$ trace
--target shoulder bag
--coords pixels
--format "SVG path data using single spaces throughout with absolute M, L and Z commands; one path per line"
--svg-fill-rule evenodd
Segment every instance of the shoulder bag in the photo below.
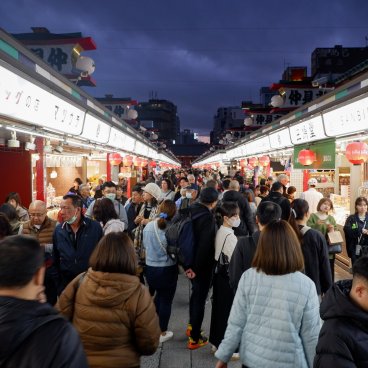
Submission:
M 219 275 L 228 276 L 229 272 L 229 264 L 230 264 L 228 256 L 223 253 L 224 246 L 226 242 L 227 238 L 230 234 L 227 234 L 224 240 L 224 242 L 218 259 L 215 265 L 214 272 L 214 274 Z

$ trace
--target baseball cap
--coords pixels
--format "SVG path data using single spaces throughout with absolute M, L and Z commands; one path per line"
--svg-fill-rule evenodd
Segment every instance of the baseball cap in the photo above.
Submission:
M 199 189 L 198 185 L 197 185 L 193 183 L 189 185 L 184 189 L 190 190 L 194 190 L 198 191 Z
M 314 186 L 318 184 L 318 183 L 317 179 L 313 178 L 310 178 L 308 181 L 308 185 L 314 185 Z

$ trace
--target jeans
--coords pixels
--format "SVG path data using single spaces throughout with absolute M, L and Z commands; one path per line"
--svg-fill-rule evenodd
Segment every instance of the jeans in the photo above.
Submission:
M 211 277 L 206 278 L 197 276 L 193 279 L 191 279 L 192 287 L 192 291 L 190 299 L 190 324 L 192 325 L 191 338 L 196 341 L 200 338 L 201 328 L 204 316 L 206 299 L 211 285 Z
M 154 302 L 156 307 L 156 311 L 159 317 L 159 322 L 162 333 L 163 332 L 167 331 L 171 312 L 172 304 L 176 290 L 178 275 L 178 269 L 177 265 L 166 267 L 153 267 L 146 265 L 146 279 L 149 286 L 149 290 L 153 295 L 155 292 Z

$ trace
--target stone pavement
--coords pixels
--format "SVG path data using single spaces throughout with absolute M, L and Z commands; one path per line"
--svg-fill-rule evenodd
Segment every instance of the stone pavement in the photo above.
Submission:
M 173 331 L 174 335 L 172 339 L 160 345 L 155 355 L 142 357 L 141 362 L 141 368 L 214 368 L 217 360 L 211 352 L 211 344 L 196 350 L 192 351 L 186 348 L 187 339 L 185 332 L 188 321 L 189 313 L 190 281 L 183 275 L 179 275 L 178 285 L 173 305 L 172 313 L 169 325 L 169 330 Z M 211 311 L 211 303 L 209 299 L 206 305 L 205 317 L 202 327 L 207 337 L 209 334 L 210 321 Z M 335 281 L 340 279 L 351 278 L 352 275 L 335 265 Z M 238 361 L 228 363 L 228 368 L 240 368 L 242 364 Z
M 203 347 L 193 351 L 186 348 L 187 338 L 185 334 L 189 314 L 190 281 L 183 275 L 179 275 L 177 290 L 175 295 L 171 317 L 169 324 L 169 330 L 173 331 L 174 335 L 172 339 L 160 345 L 157 351 L 154 355 L 147 357 L 142 357 L 141 362 L 141 368 L 214 368 L 217 360 L 211 352 L 211 347 L 210 343 Z M 206 309 L 204 321 L 202 327 L 207 337 L 209 333 L 211 310 L 211 303 L 209 300 L 206 305 Z M 240 368 L 242 363 L 238 362 L 230 362 L 228 365 L 229 368 Z

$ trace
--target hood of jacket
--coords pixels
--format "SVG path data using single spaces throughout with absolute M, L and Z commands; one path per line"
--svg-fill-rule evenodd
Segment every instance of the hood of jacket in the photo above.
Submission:
M 104 233 L 107 232 L 119 232 L 119 231 L 123 232 L 125 228 L 125 224 L 119 219 L 111 219 L 104 225 L 103 229 Z
M 40 326 L 43 320 L 51 315 L 57 316 L 58 312 L 47 303 L 40 303 L 36 301 L 26 300 L 10 297 L 6 297 L 0 296 L 0 334 L 1 338 L 0 351 L 0 361 L 7 358 L 10 354 L 16 350 L 19 345 L 39 326 Z M 64 318 L 60 316 L 61 319 Z
M 141 286 L 138 276 L 118 273 L 110 273 L 95 271 L 90 268 L 81 283 L 80 288 L 81 290 L 83 287 L 83 296 L 89 300 L 91 304 L 97 305 L 105 308 L 118 306 L 122 304 L 134 294 Z
M 349 295 L 352 285 L 352 280 L 342 280 L 335 283 L 326 294 L 322 301 L 320 308 L 320 314 L 322 319 L 325 320 L 337 318 L 348 318 L 362 329 L 368 332 L 368 313 L 353 302 Z

